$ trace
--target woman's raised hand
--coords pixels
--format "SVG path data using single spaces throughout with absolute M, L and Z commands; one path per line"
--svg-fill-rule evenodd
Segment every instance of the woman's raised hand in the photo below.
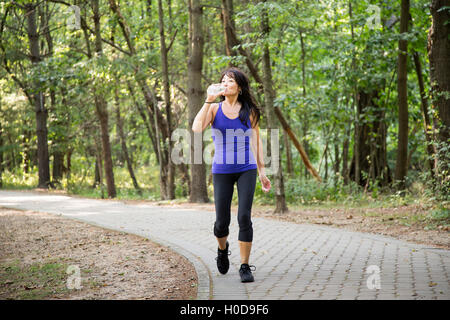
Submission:
M 217 98 L 218 97 L 224 93 L 225 89 L 221 84 L 213 84 L 209 86 L 207 90 L 207 101 L 210 102 L 215 101 Z

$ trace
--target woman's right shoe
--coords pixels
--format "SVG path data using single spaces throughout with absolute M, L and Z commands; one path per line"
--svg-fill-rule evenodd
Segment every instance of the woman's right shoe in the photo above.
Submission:
M 253 272 L 256 269 L 254 265 L 250 266 L 247 264 L 241 264 L 240 270 L 239 271 L 241 279 L 241 282 L 254 282 L 254 278 L 251 271 L 252 271 L 251 268 L 254 268 Z
M 216 257 L 217 265 L 218 269 L 221 274 L 225 274 L 228 272 L 229 268 L 229 262 L 228 255 L 232 254 L 230 253 L 228 249 L 229 249 L 229 244 L 227 240 L 226 244 L 226 248 L 223 250 L 222 250 L 218 248 L 218 256 Z

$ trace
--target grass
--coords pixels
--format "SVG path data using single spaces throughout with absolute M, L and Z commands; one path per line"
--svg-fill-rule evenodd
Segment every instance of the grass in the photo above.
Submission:
M 29 265 L 23 265 L 17 260 L 12 262 L 0 263 L 0 298 L 4 299 L 25 300 L 36 300 L 47 299 L 57 295 L 59 296 L 70 292 L 66 285 L 66 280 L 68 276 L 66 273 L 67 265 L 56 261 L 43 263 L 36 263 Z
M 433 210 L 412 210 L 406 213 L 404 211 L 397 213 L 394 211 L 388 213 L 377 211 L 366 211 L 362 208 L 360 209 L 362 214 L 366 217 L 379 218 L 380 222 L 390 225 L 397 224 L 409 227 L 414 226 L 419 226 L 426 230 L 435 230 L 441 228 L 450 228 L 450 210 L 442 205 L 437 205 Z
M 439 226 L 450 227 L 450 209 L 442 206 L 431 211 L 431 214 L 426 216 L 425 219 L 427 222 L 426 230 L 433 230 L 439 227 Z

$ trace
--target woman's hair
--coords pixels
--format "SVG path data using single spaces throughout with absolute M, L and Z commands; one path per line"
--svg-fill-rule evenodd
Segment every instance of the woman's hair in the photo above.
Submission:
M 249 119 L 251 113 L 254 121 L 252 125 L 254 128 L 259 123 L 261 112 L 256 103 L 250 91 L 249 84 L 249 80 L 247 76 L 239 68 L 232 67 L 223 71 L 220 78 L 220 83 L 225 75 L 234 79 L 237 83 L 241 90 L 240 94 L 238 96 L 238 100 L 242 106 L 239 113 L 239 117 L 242 123 L 247 126 L 247 119 Z M 226 97 L 221 96 L 220 100 L 224 101 Z

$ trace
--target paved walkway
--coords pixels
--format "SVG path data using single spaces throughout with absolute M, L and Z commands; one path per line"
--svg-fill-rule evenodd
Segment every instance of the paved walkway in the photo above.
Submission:
M 175 209 L 144 204 L 132 205 L 110 200 L 104 201 L 28 192 L 0 191 L 0 206 L 56 214 L 99 226 L 140 235 L 170 247 L 190 260 L 197 272 L 199 281 L 198 299 L 444 299 L 450 299 L 450 251 L 430 248 L 385 237 L 347 231 L 324 226 L 302 225 L 259 218 L 253 218 L 254 240 L 250 262 L 256 266 L 254 283 L 242 284 L 239 279 L 239 251 L 237 241 L 238 226 L 234 215 L 230 229 L 231 266 L 227 275 L 218 274 L 215 262 L 217 244 L 212 232 L 215 216 L 214 212 L 189 209 Z

